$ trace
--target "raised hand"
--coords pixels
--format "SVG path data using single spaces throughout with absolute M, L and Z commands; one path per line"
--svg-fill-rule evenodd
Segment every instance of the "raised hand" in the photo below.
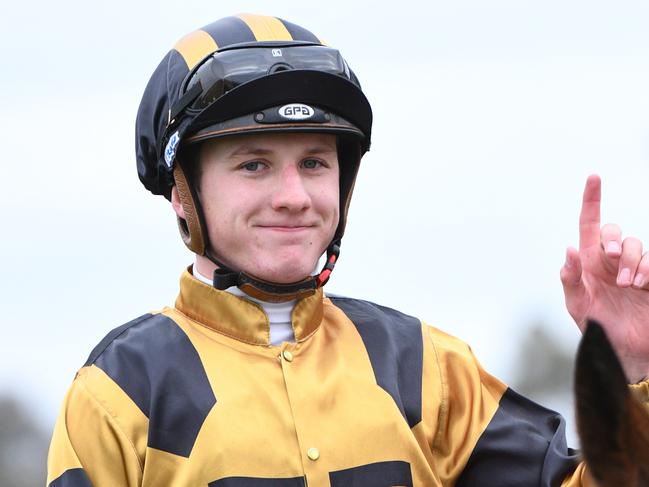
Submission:
M 622 240 L 620 227 L 614 224 L 600 225 L 601 182 L 599 176 L 591 175 L 586 181 L 579 223 L 579 249 L 568 247 L 565 261 L 560 274 L 568 311 L 583 332 L 588 318 L 598 320 L 603 326 L 621 362 L 630 384 L 649 378 L 649 253 L 643 253 L 642 242 L 633 236 Z

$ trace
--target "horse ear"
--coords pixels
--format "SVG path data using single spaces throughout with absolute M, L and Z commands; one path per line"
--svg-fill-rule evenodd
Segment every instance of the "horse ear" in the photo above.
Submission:
M 621 365 L 600 324 L 593 320 L 589 320 L 577 353 L 575 372 L 575 382 L 577 427 L 581 441 L 581 445 L 584 456 L 594 478 L 599 481 L 609 478 L 614 478 L 618 473 L 624 476 L 623 472 L 615 472 L 618 468 L 623 470 L 624 460 L 628 446 L 624 441 L 626 404 L 629 397 L 626 378 Z
M 626 376 L 620 363 L 601 325 L 596 320 L 589 320 L 578 350 L 575 372 L 575 382 L 578 389 L 580 384 L 584 386 L 583 390 L 578 390 L 577 393 L 589 394 L 592 402 L 583 405 L 589 408 L 595 407 L 610 420 L 619 413 L 628 393 Z

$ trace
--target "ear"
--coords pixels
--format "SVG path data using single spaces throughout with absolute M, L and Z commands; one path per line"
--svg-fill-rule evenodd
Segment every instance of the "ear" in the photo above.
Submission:
M 186 220 L 185 212 L 180 200 L 179 194 L 176 186 L 174 185 L 171 191 L 171 203 L 174 210 L 177 216 L 182 219 Z

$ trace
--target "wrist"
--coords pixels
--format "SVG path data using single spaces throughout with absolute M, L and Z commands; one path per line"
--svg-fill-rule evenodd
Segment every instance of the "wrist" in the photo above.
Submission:
M 649 366 L 645 360 L 638 361 L 634 361 L 627 359 L 626 361 L 622 361 L 622 366 L 629 385 L 638 384 L 642 383 L 649 380 Z

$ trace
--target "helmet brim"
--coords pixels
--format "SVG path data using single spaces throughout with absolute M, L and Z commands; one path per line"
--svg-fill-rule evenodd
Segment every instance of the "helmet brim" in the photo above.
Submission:
M 241 135 L 283 133 L 329 133 L 335 135 L 341 135 L 353 137 L 360 142 L 365 139 L 364 134 L 352 124 L 332 114 L 331 121 L 320 123 L 297 122 L 271 123 L 259 123 L 256 119 L 256 114 L 249 114 L 244 116 L 211 125 L 187 137 L 183 141 L 184 147 L 211 139 Z M 278 109 L 280 107 L 272 107 Z
M 372 120 L 372 112 L 369 102 L 358 86 L 343 77 L 333 74 L 310 70 L 288 70 L 255 79 L 238 86 L 219 98 L 195 116 L 187 128 L 183 143 L 190 143 L 196 140 L 233 134 L 256 132 L 283 132 L 281 131 L 343 133 L 356 136 L 360 139 L 363 152 L 369 149 Z M 308 121 L 272 124 L 259 124 L 249 117 L 262 110 L 290 103 L 301 103 L 318 107 L 330 112 L 332 119 L 324 123 L 312 123 Z

